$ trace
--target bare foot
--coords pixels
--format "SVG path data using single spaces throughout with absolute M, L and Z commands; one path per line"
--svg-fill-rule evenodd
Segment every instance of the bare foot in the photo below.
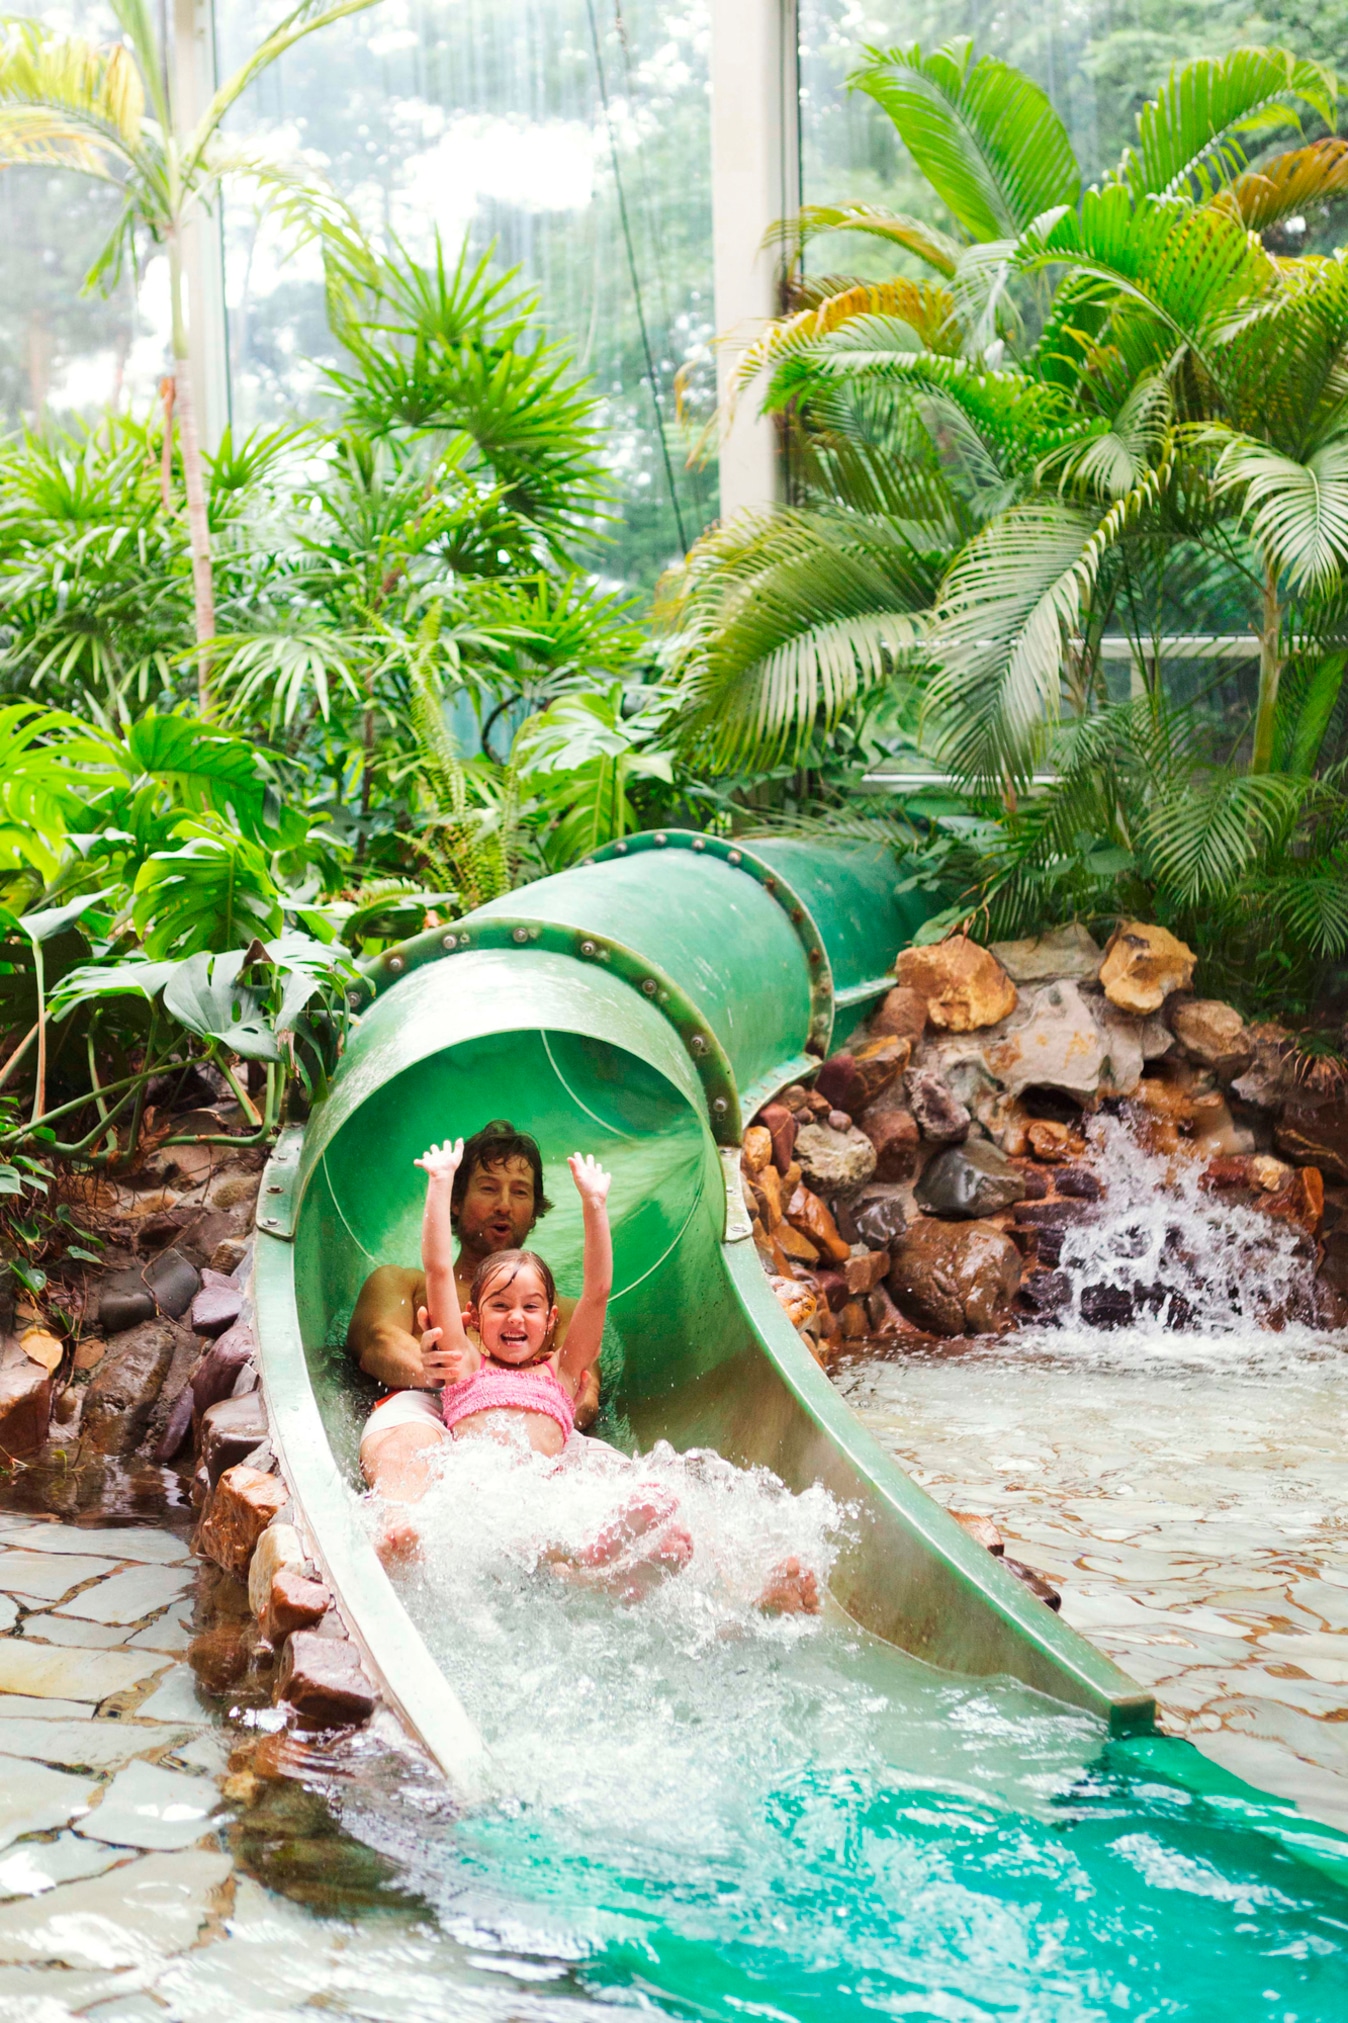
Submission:
M 668 1523 L 677 1508 L 677 1500 L 669 1490 L 646 1484 L 603 1526 L 592 1541 L 572 1556 L 579 1564 L 596 1567 L 610 1564 L 627 1554 L 635 1543 Z
M 653 1536 L 649 1531 L 628 1542 L 627 1550 L 618 1558 L 598 1559 L 590 1557 L 591 1549 L 566 1555 L 556 1552 L 548 1556 L 553 1575 L 577 1586 L 600 1590 L 625 1603 L 634 1603 L 650 1593 L 661 1581 L 682 1571 L 690 1562 L 694 1549 L 691 1535 L 678 1523 L 671 1523 Z
M 376 1552 L 386 1568 L 405 1564 L 418 1555 L 421 1542 L 419 1532 L 410 1519 L 403 1517 L 391 1517 L 386 1523 L 375 1544 Z
M 757 1604 L 761 1611 L 769 1615 L 819 1614 L 822 1606 L 815 1574 L 792 1555 L 772 1570 Z

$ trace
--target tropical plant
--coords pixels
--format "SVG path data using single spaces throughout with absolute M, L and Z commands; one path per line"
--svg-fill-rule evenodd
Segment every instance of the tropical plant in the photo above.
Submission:
M 174 53 L 146 0 L 111 0 L 122 39 L 107 45 L 22 17 L 0 22 L 0 164 L 53 164 L 117 184 L 124 202 L 112 234 L 89 272 L 88 286 L 115 279 L 124 260 L 136 261 L 141 239 L 164 248 L 168 258 L 173 396 L 186 495 L 196 641 L 203 650 L 216 631 L 212 557 L 201 446 L 192 392 L 193 339 L 184 299 L 184 239 L 194 220 L 217 204 L 222 185 L 234 176 L 293 198 L 303 180 L 255 144 L 222 132 L 226 116 L 261 72 L 305 37 L 375 0 L 303 0 L 216 91 L 201 116 L 189 124 L 169 87 Z M 203 651 L 197 662 L 202 708 L 209 702 L 209 660 Z
M 1222 631 L 1254 624 L 1263 659 L 1249 760 L 1267 767 L 1279 676 L 1293 637 L 1331 632 L 1348 535 L 1338 502 L 1343 270 L 1338 260 L 1276 260 L 1255 237 L 1343 179 L 1344 145 L 1331 139 L 1279 150 L 1269 137 L 1334 115 L 1334 78 L 1280 50 L 1247 50 L 1182 66 L 1139 118 L 1138 137 L 1106 184 L 1084 191 L 1061 121 L 1037 85 L 962 41 L 938 50 L 871 51 L 853 81 L 886 109 L 954 231 L 858 205 L 811 211 L 794 223 L 798 243 L 820 231 L 863 231 L 925 266 L 932 278 L 809 277 L 797 283 L 801 307 L 771 326 L 742 361 L 742 386 L 767 372 L 766 406 L 785 415 L 799 445 L 803 511 L 700 543 L 669 602 L 690 740 L 725 710 L 744 727 L 713 750 L 721 763 L 774 758 L 894 668 L 932 674 L 928 736 L 950 764 L 986 783 L 1028 779 L 1059 711 L 1088 708 L 1105 694 L 1099 643 L 1107 627 L 1125 631 L 1145 664 L 1169 615 L 1177 579 L 1203 555 Z M 878 512 L 888 541 L 917 551 L 943 580 L 934 598 L 869 594 L 855 610 L 838 609 L 863 532 Z M 791 566 L 766 581 L 762 624 L 756 597 L 734 598 L 748 542 L 789 547 Z

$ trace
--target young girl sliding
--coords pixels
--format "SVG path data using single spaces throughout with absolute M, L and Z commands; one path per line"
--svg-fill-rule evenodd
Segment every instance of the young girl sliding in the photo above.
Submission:
M 474 1276 L 467 1311 L 461 1310 L 454 1270 L 453 1181 L 463 1155 L 463 1140 L 431 1147 L 416 1164 L 428 1174 L 422 1243 L 427 1299 L 421 1318 L 423 1359 L 427 1382 L 443 1384 L 442 1417 L 451 1439 L 493 1438 L 560 1462 L 574 1434 L 574 1405 L 585 1374 L 599 1357 L 612 1278 L 612 1249 L 607 1207 L 611 1177 L 591 1155 L 574 1154 L 567 1161 L 584 1210 L 583 1289 L 560 1350 L 553 1345 L 558 1319 L 554 1278 L 545 1261 L 529 1250 L 504 1250 L 485 1259 Z M 623 1600 L 635 1600 L 655 1582 L 689 1564 L 694 1542 L 677 1519 L 677 1501 L 661 1484 L 640 1483 L 590 1541 L 576 1549 L 556 1545 L 543 1555 L 558 1576 L 580 1584 L 604 1586 Z M 791 1558 L 774 1569 L 758 1605 L 772 1613 L 815 1613 L 819 1607 L 816 1578 Z M 416 1549 L 416 1531 L 405 1519 L 387 1527 L 382 1548 L 388 1558 Z M 405 1492 L 408 1501 L 421 1496 L 425 1475 Z

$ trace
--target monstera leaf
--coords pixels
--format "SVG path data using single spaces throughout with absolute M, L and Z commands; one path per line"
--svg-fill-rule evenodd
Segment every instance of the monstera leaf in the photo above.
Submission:
M 265 1061 L 280 1059 L 268 1012 L 266 987 L 240 984 L 239 976 L 252 954 L 252 949 L 210 953 L 203 950 L 177 965 L 163 992 L 164 1009 L 190 1031 L 220 1043 L 229 1051 L 247 1059 Z
M 150 957 L 224 950 L 276 935 L 283 924 L 279 896 L 266 856 L 254 842 L 234 831 L 217 815 L 190 818 L 175 826 L 174 836 L 182 839 L 180 848 L 153 852 L 136 875 L 132 918 Z

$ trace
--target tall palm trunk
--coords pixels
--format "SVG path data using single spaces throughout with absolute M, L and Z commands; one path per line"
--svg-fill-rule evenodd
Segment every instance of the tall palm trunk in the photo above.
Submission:
M 1250 765 L 1250 773 L 1267 773 L 1272 766 L 1276 709 L 1282 664 L 1281 641 L 1282 614 L 1277 591 L 1277 572 L 1271 562 L 1266 561 L 1263 586 L 1259 681 Z
M 189 540 L 192 566 L 195 631 L 198 650 L 198 706 L 203 717 L 211 711 L 210 663 L 203 649 L 216 636 L 213 573 L 202 455 L 196 420 L 191 381 L 189 335 L 183 312 L 183 279 L 179 228 L 175 226 L 169 234 L 169 246 L 175 407 L 187 505 Z

